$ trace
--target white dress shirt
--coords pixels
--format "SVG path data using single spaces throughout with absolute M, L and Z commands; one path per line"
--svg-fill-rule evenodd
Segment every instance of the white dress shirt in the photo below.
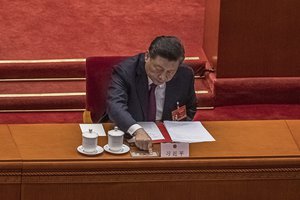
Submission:
M 164 104 L 165 96 L 166 83 L 165 83 L 161 85 L 158 85 L 155 89 L 156 108 L 156 121 L 160 121 L 162 118 Z M 138 124 L 133 124 L 132 127 L 131 125 L 127 131 L 131 136 L 137 129 L 143 128 Z M 150 85 L 154 82 L 148 77 L 148 86 L 150 90 Z

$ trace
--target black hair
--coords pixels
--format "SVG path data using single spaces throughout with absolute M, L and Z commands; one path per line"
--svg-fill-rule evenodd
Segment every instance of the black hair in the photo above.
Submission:
M 156 56 L 160 56 L 169 60 L 170 61 L 175 61 L 180 60 L 181 63 L 184 60 L 185 56 L 185 52 L 184 47 L 180 39 L 174 36 L 158 36 L 152 41 L 148 49 L 150 57 L 154 59 Z

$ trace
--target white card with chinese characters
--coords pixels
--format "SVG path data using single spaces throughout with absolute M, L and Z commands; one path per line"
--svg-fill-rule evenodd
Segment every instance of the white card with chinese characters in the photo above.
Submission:
M 189 143 L 161 143 L 161 157 L 189 157 Z

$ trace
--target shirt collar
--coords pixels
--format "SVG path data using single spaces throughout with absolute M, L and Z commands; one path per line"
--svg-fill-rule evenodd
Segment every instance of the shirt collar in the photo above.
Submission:
M 153 82 L 148 76 L 148 84 L 149 88 L 150 86 Z M 160 88 L 164 88 L 166 85 L 166 83 L 164 83 L 160 85 L 157 86 Z

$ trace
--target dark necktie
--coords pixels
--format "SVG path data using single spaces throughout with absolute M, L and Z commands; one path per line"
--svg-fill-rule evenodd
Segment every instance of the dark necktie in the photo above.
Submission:
M 157 85 L 156 86 L 153 82 L 151 85 L 150 83 L 150 88 L 148 98 L 148 116 L 147 121 L 155 121 L 156 119 L 156 104 L 155 93 L 155 89 Z

